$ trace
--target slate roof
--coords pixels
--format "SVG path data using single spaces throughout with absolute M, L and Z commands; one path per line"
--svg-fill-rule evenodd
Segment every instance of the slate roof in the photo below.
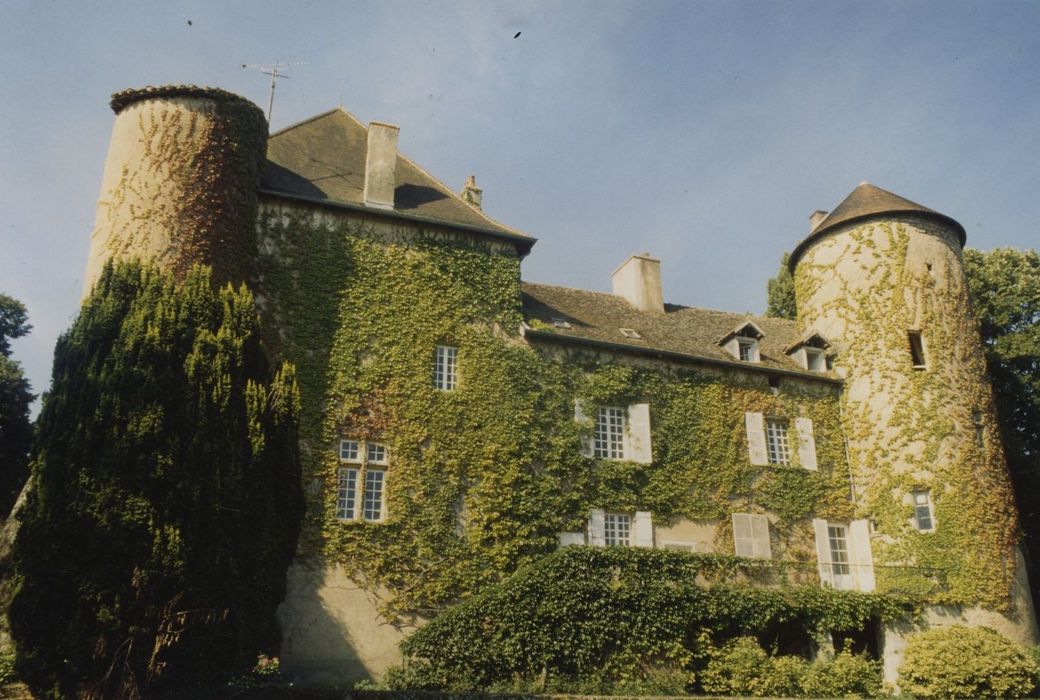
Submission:
M 962 248 L 967 240 L 964 228 L 952 218 L 880 188 L 867 182 L 862 182 L 822 221 L 796 247 L 789 258 L 789 268 L 793 271 L 798 259 L 810 242 L 841 225 L 867 219 L 875 216 L 891 214 L 916 214 L 937 220 L 952 227 L 957 234 Z
M 785 349 L 802 338 L 796 323 L 789 320 L 666 304 L 664 313 L 643 312 L 630 305 L 624 298 L 612 294 L 524 282 L 522 288 L 524 319 L 533 329 L 527 333 L 528 338 L 568 343 L 588 344 L 641 354 L 662 355 L 675 358 L 797 374 L 839 382 L 832 373 L 808 372 L 785 353 Z M 719 340 L 747 321 L 752 321 L 765 334 L 759 345 L 761 361 L 756 363 L 740 362 L 718 345 Z M 642 339 L 626 338 L 620 328 L 636 330 Z M 570 329 L 553 326 L 554 319 L 562 319 L 570 324 Z
M 345 110 L 333 109 L 274 133 L 268 139 L 267 163 L 261 178 L 261 191 L 313 201 L 364 207 L 363 191 L 368 128 Z M 395 214 L 466 227 L 523 240 L 528 249 L 535 239 L 494 220 L 462 200 L 459 195 L 399 153 L 396 165 Z M 385 213 L 386 210 L 372 208 L 373 213 Z

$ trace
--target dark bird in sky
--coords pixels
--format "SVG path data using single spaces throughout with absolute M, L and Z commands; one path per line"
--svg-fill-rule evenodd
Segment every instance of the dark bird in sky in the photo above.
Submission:
M 190 26 L 192 26 L 192 22 L 191 20 L 187 20 L 187 24 Z
M 521 32 L 519 30 L 514 36 L 513 38 L 515 39 L 519 37 L 521 34 Z

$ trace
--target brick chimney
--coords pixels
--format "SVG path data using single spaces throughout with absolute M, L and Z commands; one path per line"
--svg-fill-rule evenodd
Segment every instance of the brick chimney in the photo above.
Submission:
M 477 186 L 474 174 L 470 175 L 467 179 L 460 194 L 461 197 L 465 202 L 478 210 L 481 210 L 482 200 L 482 189 Z
M 365 178 L 363 194 L 365 205 L 385 209 L 393 209 L 396 184 L 395 171 L 396 167 L 399 127 L 379 122 L 370 122 L 368 129 L 367 148 L 365 167 Z
M 613 293 L 626 299 L 631 305 L 640 310 L 660 312 L 664 311 L 660 271 L 660 260 L 651 257 L 649 253 L 644 252 L 630 257 L 618 268 L 612 274 Z
M 821 210 L 815 210 L 810 216 L 810 227 L 809 229 L 810 233 L 827 217 L 829 212 Z

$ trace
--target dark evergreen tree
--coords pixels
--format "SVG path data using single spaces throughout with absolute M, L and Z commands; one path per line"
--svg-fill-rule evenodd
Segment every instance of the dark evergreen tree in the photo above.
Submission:
M 22 303 L 0 292 L 0 520 L 8 515 L 28 476 L 28 458 L 32 429 L 30 418 L 30 405 L 35 397 L 19 363 L 11 359 L 10 340 L 23 336 L 31 330 L 26 310 Z
M 782 257 L 779 271 L 777 275 L 769 280 L 767 284 L 767 305 L 766 316 L 796 320 L 797 316 L 794 281 L 788 267 L 790 254 L 785 252 Z
M 273 612 L 284 595 L 286 569 L 292 557 L 302 509 L 297 439 L 298 393 L 292 366 L 270 369 L 261 344 L 253 298 L 245 288 L 213 290 L 209 269 L 195 267 L 181 283 L 154 268 L 134 263 L 107 267 L 70 330 L 57 342 L 51 390 L 39 416 L 31 463 L 34 487 L 26 504 L 13 555 L 21 584 L 9 611 L 19 674 L 41 696 L 152 697 L 187 683 L 209 683 L 226 673 L 246 669 L 278 638 Z

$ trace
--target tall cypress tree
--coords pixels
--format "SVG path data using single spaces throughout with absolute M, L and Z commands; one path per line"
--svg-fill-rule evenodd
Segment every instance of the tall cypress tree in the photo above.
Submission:
M 297 439 L 298 394 L 293 367 L 270 368 L 263 350 L 252 295 L 244 288 L 214 290 L 208 268 L 194 268 L 181 283 L 155 268 L 133 263 L 107 267 L 70 330 L 57 341 L 51 390 L 42 407 L 32 459 L 33 486 L 13 553 L 21 584 L 9 612 L 18 654 L 17 671 L 38 694 L 52 696 L 147 697 L 187 682 L 211 682 L 225 672 L 245 668 L 278 637 L 273 613 L 284 594 L 285 574 L 294 549 L 302 508 Z

